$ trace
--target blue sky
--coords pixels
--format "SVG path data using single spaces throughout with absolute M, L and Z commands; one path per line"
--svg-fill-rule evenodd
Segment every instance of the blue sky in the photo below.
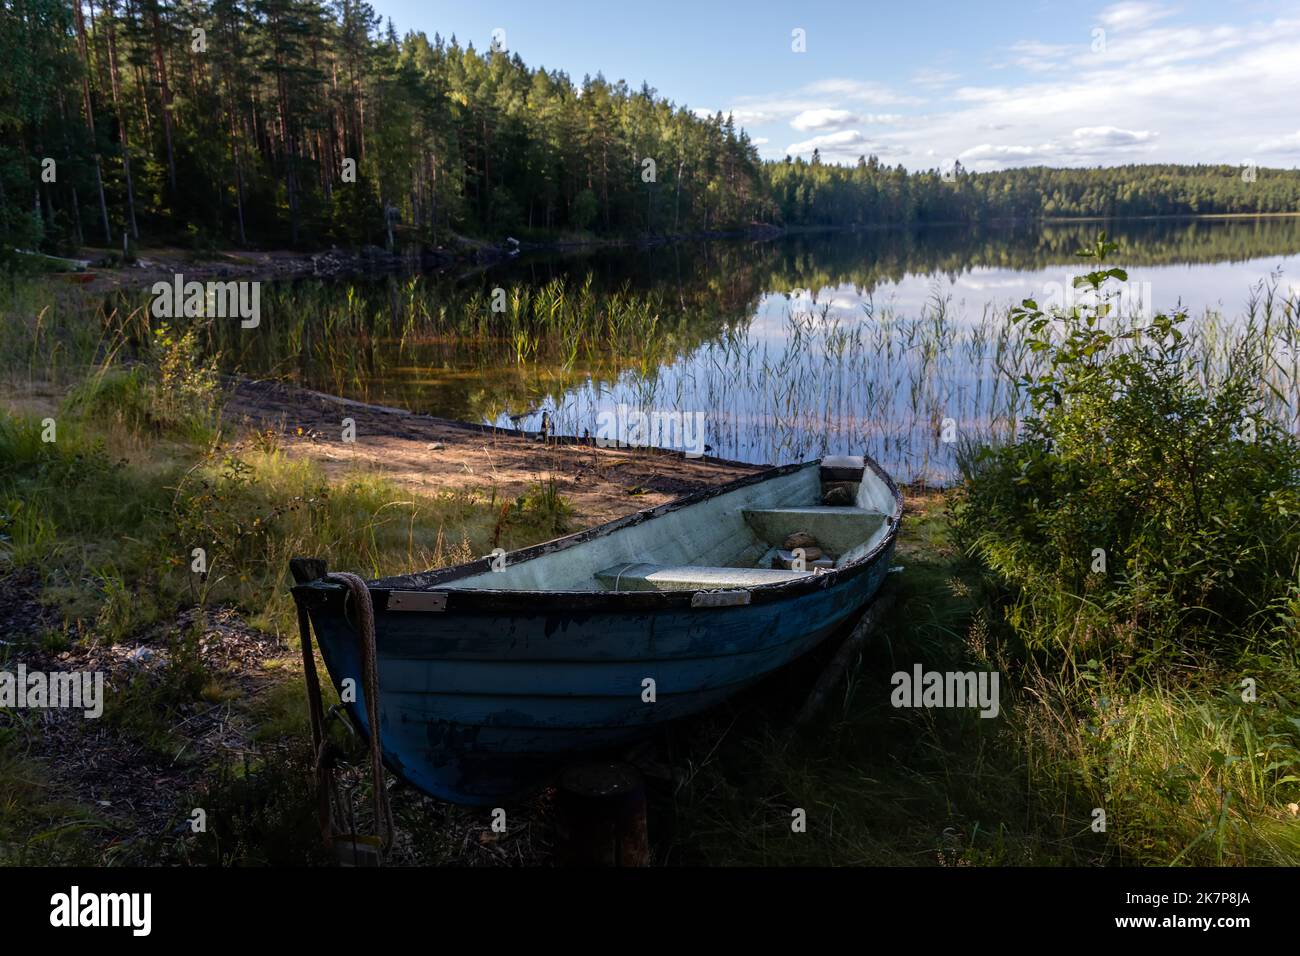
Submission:
M 776 2 L 772 0 L 565 0 L 518 2 L 419 0 L 372 0 L 377 12 L 392 19 L 400 34 L 415 28 L 487 47 L 494 29 L 505 30 L 506 47 L 530 65 L 564 69 L 576 83 L 587 73 L 651 85 L 664 97 L 702 112 L 731 111 L 769 159 L 819 149 L 827 160 L 852 163 L 863 152 L 915 169 L 950 166 L 955 159 L 974 171 L 1029 164 L 1086 166 L 1159 161 L 1248 163 L 1293 168 L 1300 165 L 1300 0 L 1192 2 L 1125 1 L 1117 3 L 900 0 L 893 2 Z M 806 53 L 792 51 L 795 29 L 805 31 Z

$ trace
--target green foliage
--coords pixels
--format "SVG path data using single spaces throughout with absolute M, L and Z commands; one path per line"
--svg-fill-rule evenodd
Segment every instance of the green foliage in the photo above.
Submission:
M 169 634 L 165 647 L 159 651 L 163 658 L 157 669 L 141 668 L 107 696 L 103 717 L 105 724 L 117 731 L 127 734 L 158 756 L 177 761 L 179 744 L 175 728 L 188 714 L 187 708 L 199 699 L 211 677 L 203 662 L 199 644 L 203 628 L 201 615 L 189 628 Z
M 31 746 L 29 735 L 40 731 L 21 723 L 0 725 L 0 866 L 102 865 L 105 861 L 94 849 L 91 833 L 102 826 L 91 812 L 59 794 L 46 782 L 46 768 L 42 762 L 28 756 Z
M 184 835 L 171 846 L 168 854 L 185 865 L 261 865 L 282 866 L 325 865 L 331 861 L 321 842 L 313 785 L 314 777 L 310 747 L 300 742 L 272 751 L 269 759 L 246 760 L 242 763 L 223 762 L 186 805 L 206 808 L 208 814 L 204 833 L 191 834 L 188 819 L 178 819 L 178 830 Z
M 575 198 L 572 215 L 574 225 L 581 229 L 586 229 L 594 224 L 599 213 L 599 202 L 594 192 L 589 189 L 584 189 Z
M 1132 693 L 1100 666 L 1083 667 L 1074 690 L 1074 709 L 1083 710 L 1083 730 L 1068 746 L 1079 776 L 1091 778 L 1099 805 L 1106 806 L 1114 838 L 1132 862 L 1153 865 L 1295 865 L 1300 859 L 1300 828 L 1288 808 L 1300 795 L 1300 726 L 1295 715 L 1300 696 L 1300 670 L 1257 661 L 1250 670 L 1261 691 L 1256 699 L 1244 700 L 1235 675 L 1211 676 L 1185 688 L 1157 680 Z
M 711 865 L 928 865 L 951 866 L 1058 865 L 1300 865 L 1300 831 L 1292 807 L 1300 797 L 1300 668 L 1276 658 L 1252 660 L 1240 670 L 1203 670 L 1189 678 L 1156 674 L 1135 681 L 1131 672 L 1096 661 L 1073 667 L 1013 655 L 1018 645 L 991 613 L 986 578 L 954 546 L 941 495 L 910 496 L 898 546 L 897 603 L 834 698 L 814 723 L 791 739 L 786 732 L 821 667 L 816 659 L 797 665 L 684 729 L 686 776 L 653 795 L 660 832 L 671 833 L 667 861 Z M 897 710 L 889 705 L 890 675 L 913 662 L 938 670 L 996 669 L 1002 675 L 1000 716 L 986 721 L 963 709 Z M 805 807 L 812 841 L 791 832 L 790 811 Z M 1254 677 L 1259 691 L 1253 703 L 1242 700 L 1240 677 Z M 1095 832 L 1094 808 L 1106 810 L 1106 831 Z
M 789 225 L 856 226 L 878 223 L 992 222 L 998 220 L 1035 220 L 1059 217 L 1127 217 L 1300 211 L 1300 173 L 1290 170 L 1259 170 L 1255 182 L 1244 182 L 1240 166 L 1159 164 L 1070 169 L 1026 167 L 983 173 L 968 173 L 959 167 L 946 180 L 937 169 L 908 172 L 902 165 L 887 167 L 874 156 L 862 157 L 852 167 L 789 158 L 761 166 L 765 193 L 774 205 L 773 220 Z
M 0 84 L 0 266 L 13 264 L 15 248 L 68 253 L 90 241 L 117 254 L 123 233 L 180 243 L 203 259 L 223 243 L 388 245 L 390 221 L 395 241 L 444 242 L 455 234 L 680 233 L 732 229 L 758 222 L 813 226 L 1056 217 L 1297 211 L 1300 207 L 1300 171 L 1264 169 L 1248 184 L 1237 167 L 1160 165 L 1066 170 L 1035 168 L 943 177 L 937 169 L 910 172 L 863 155 L 852 168 L 803 158 L 763 163 L 746 132 L 721 113 L 706 117 L 661 97 L 653 87 L 529 67 L 517 56 L 416 33 L 386 35 L 369 3 L 201 0 L 193 4 L 120 4 L 94 10 L 93 21 L 64 0 L 25 0 L 0 23 L 0 59 L 11 66 Z M 41 161 L 59 156 L 54 183 L 40 180 Z M 190 27 L 207 29 L 209 49 L 192 49 Z M 656 182 L 642 182 L 640 160 L 657 160 Z M 343 178 L 348 160 L 356 162 L 356 178 Z
M 199 329 L 193 325 L 179 332 L 163 322 L 153 330 L 151 348 L 144 350 L 142 363 L 127 367 L 106 365 L 71 389 L 64 408 L 95 422 L 116 421 L 135 433 L 147 429 L 157 434 L 174 434 L 199 439 L 206 437 L 211 429 L 218 396 L 217 357 L 203 357 Z
M 118 446 L 147 442 L 142 462 L 112 454 L 103 437 L 89 438 L 83 422 L 71 414 L 60 419 L 58 442 L 41 442 L 41 423 L 0 414 L 0 563 L 39 568 L 47 578 L 47 592 L 62 604 L 67 615 L 87 619 L 109 641 L 125 637 L 181 604 L 227 602 L 247 608 L 258 622 L 284 635 L 292 631 L 293 615 L 286 580 L 289 557 L 304 554 L 321 555 L 335 567 L 357 568 L 376 577 L 425 569 L 488 552 L 495 533 L 504 547 L 518 547 L 552 537 L 564 528 L 570 509 L 553 482 L 544 482 L 508 508 L 506 519 L 476 490 L 419 497 L 400 492 L 378 477 L 361 475 L 330 485 L 314 463 L 288 458 L 271 439 L 254 448 L 177 444 L 154 431 L 106 435 Z M 206 572 L 191 570 L 194 548 L 206 551 Z M 159 413 L 155 405 L 144 405 L 142 414 L 151 422 Z M 92 412 L 98 405 L 77 405 L 79 411 Z
M 201 427 L 209 422 L 215 408 L 218 386 L 217 369 L 218 357 L 202 355 L 198 329 L 192 326 L 179 333 L 163 322 L 153 329 L 153 343 L 155 378 L 154 416 L 160 423 Z
M 518 517 L 525 520 L 532 519 L 532 523 L 542 531 L 558 536 L 564 534 L 568 529 L 569 520 L 573 514 L 573 509 L 560 493 L 557 482 L 553 476 L 532 486 L 527 493 L 516 501 L 515 508 Z
M 388 245 L 389 210 L 399 239 L 444 242 L 455 231 L 494 235 L 593 227 L 609 232 L 697 228 L 746 223 L 760 216 L 757 153 L 745 134 L 720 115 L 704 119 L 644 88 L 595 76 L 576 82 L 562 72 L 527 67 L 518 57 L 419 33 L 385 36 L 369 3 L 204 0 L 193 5 L 127 4 L 96 11 L 92 30 L 62 0 L 24 0 L 23 16 L 5 18 L 0 49 L 25 79 L 2 100 L 13 105 L 0 116 L 0 247 L 72 248 L 89 241 L 119 251 L 121 233 L 142 229 L 208 257 L 220 241 L 308 244 Z M 661 180 L 647 191 L 635 158 L 659 157 Z M 58 181 L 42 183 L 39 162 L 58 144 Z M 206 28 L 210 46 L 202 53 L 191 48 L 191 25 Z M 50 109 L 50 103 L 83 103 L 83 80 L 89 109 Z
M 962 457 L 964 488 L 955 512 L 962 542 L 1016 592 L 1008 617 L 1026 643 L 1091 654 L 1116 654 L 1140 663 L 1171 664 L 1191 654 L 1231 659 L 1279 640 L 1283 610 L 1293 605 L 1300 570 L 1300 451 L 1295 438 L 1265 416 L 1263 383 L 1266 357 L 1248 328 L 1221 372 L 1206 371 L 1182 329 L 1185 313 L 1143 318 L 1118 314 L 1107 281 L 1128 279 L 1123 270 L 1100 266 L 1116 248 L 1103 237 L 1085 254 L 1099 265 L 1076 283 L 1090 298 L 1070 309 L 1045 311 L 1028 299 L 1012 316 L 1026 328 L 1029 346 L 1045 359 L 1038 372 L 1019 383 L 1032 404 L 1018 440 L 1005 446 L 979 449 Z M 1294 650 L 1294 630 L 1284 638 Z

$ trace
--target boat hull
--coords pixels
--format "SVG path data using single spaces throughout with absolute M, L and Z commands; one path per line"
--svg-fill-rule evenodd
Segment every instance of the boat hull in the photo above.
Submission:
M 807 652 L 864 608 L 882 585 L 893 557 L 893 530 L 867 558 L 848 568 L 810 580 L 796 589 L 757 589 L 752 603 L 723 606 L 692 606 L 688 596 L 602 592 L 530 596 L 448 591 L 446 605 L 427 610 L 394 609 L 385 590 L 372 585 L 378 662 L 380 741 L 385 763 L 393 772 L 428 794 L 457 803 L 489 805 L 524 794 L 575 755 L 628 745 L 669 722 L 705 711 Z M 321 581 L 295 588 L 295 596 L 308 610 L 330 678 L 341 693 L 347 680 L 352 694 L 343 697 L 352 721 L 368 739 L 370 731 L 361 676 L 361 645 L 339 585 Z

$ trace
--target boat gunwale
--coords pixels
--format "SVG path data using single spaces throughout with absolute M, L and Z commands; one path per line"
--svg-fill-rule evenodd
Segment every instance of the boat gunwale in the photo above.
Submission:
M 884 516 L 889 529 L 871 550 L 841 567 L 805 577 L 742 588 L 707 588 L 655 591 L 633 590 L 577 590 L 486 588 L 444 588 L 450 582 L 490 571 L 492 558 L 486 557 L 455 566 L 368 581 L 377 612 L 386 611 L 390 592 L 436 592 L 447 597 L 445 609 L 414 613 L 442 614 L 448 611 L 604 611 L 686 609 L 702 611 L 739 609 L 747 605 L 695 606 L 692 602 L 696 594 L 721 594 L 733 591 L 749 592 L 748 604 L 761 604 L 823 590 L 852 579 L 871 568 L 880 555 L 894 544 L 904 511 L 903 497 L 895 480 L 871 457 L 863 454 L 864 470 L 868 468 L 884 482 L 894 501 L 894 514 Z M 715 487 L 705 488 L 657 506 L 617 518 L 603 524 L 508 553 L 507 564 L 517 564 L 568 549 L 731 492 L 812 467 L 821 467 L 822 458 L 765 469 Z M 312 609 L 342 608 L 347 590 L 340 584 L 321 579 L 295 585 L 291 590 L 296 600 L 304 600 Z

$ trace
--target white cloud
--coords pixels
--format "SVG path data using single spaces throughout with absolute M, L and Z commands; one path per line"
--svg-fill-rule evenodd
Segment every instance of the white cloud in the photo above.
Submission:
M 878 145 L 869 140 L 858 130 L 846 130 L 813 137 L 804 141 L 790 144 L 785 152 L 789 155 L 810 155 L 816 148 L 823 157 L 835 159 L 842 158 L 856 159 L 857 156 L 872 152 L 878 149 Z
M 1012 58 L 1009 63 L 999 64 L 997 69 L 1012 65 L 1031 72 L 1045 72 L 1063 68 L 1069 56 L 1077 50 L 1073 45 L 1050 44 L 1034 40 L 1022 40 L 1013 44 L 1011 48 Z
M 957 73 L 926 67 L 915 71 L 911 77 L 911 82 L 918 86 L 937 89 L 948 86 L 960 79 L 961 75 Z
M 917 98 L 905 95 L 881 84 L 847 79 L 828 79 L 808 84 L 790 92 L 767 95 L 740 96 L 724 113 L 731 112 L 737 124 L 748 127 L 789 120 L 804 114 L 838 110 L 856 116 L 856 111 L 844 110 L 842 103 L 895 104 L 915 104 L 923 101 Z M 869 114 L 860 118 L 865 122 L 892 122 L 893 114 Z
M 997 83 L 977 82 L 974 69 L 964 84 L 954 88 L 955 77 L 945 75 L 942 90 L 928 89 L 926 97 L 912 96 L 937 78 L 923 70 L 914 71 L 908 88 L 840 78 L 811 82 L 784 93 L 742 98 L 735 104 L 737 121 L 746 127 L 773 124 L 757 131 L 780 142 L 778 124 L 787 123 L 808 136 L 788 147 L 788 153 L 806 154 L 819 147 L 828 161 L 852 162 L 863 152 L 913 168 L 933 168 L 936 157 L 984 170 L 1031 163 L 1068 166 L 1144 162 L 1197 162 L 1239 164 L 1250 158 L 1262 165 L 1296 165 L 1300 152 L 1300 133 L 1285 104 L 1300 102 L 1300 18 L 1294 14 L 1254 19 L 1243 9 L 1213 22 L 1191 22 L 1164 5 L 1127 1 L 1107 7 L 1093 22 L 1106 25 L 1106 49 L 1093 53 L 1086 25 L 1076 43 L 1047 42 L 1030 38 L 1009 45 L 1003 58 L 1036 61 L 1000 71 Z M 863 105 L 873 99 L 911 106 L 888 114 L 867 114 Z M 781 156 L 770 144 L 763 155 Z
M 957 157 L 962 161 L 972 163 L 991 161 L 1004 164 L 1010 160 L 1030 160 L 1042 157 L 1050 153 L 1053 148 L 1051 144 L 1044 144 L 1040 146 L 982 144 L 961 152 Z
M 1144 28 L 1159 20 L 1170 16 L 1172 11 L 1160 4 L 1135 0 L 1127 0 L 1127 2 L 1116 3 L 1104 9 L 1098 16 L 1098 21 L 1106 28 L 1112 30 L 1135 30 Z
M 904 119 L 900 114 L 876 113 L 860 114 L 841 109 L 820 108 L 801 112 L 789 123 L 793 128 L 802 132 L 827 131 L 861 124 L 872 123 L 890 124 Z
M 953 98 L 961 102 L 971 102 L 975 103 L 990 102 L 997 102 L 1005 99 L 1012 95 L 1011 91 L 1005 88 L 997 87 L 961 87 L 953 93 Z
M 802 89 L 811 95 L 829 95 L 839 97 L 846 100 L 877 105 L 894 105 L 913 104 L 921 102 L 919 98 L 904 94 L 880 83 L 840 78 L 812 82 Z
M 1136 155 L 1147 161 L 1218 162 L 1236 163 L 1255 152 L 1294 155 L 1286 137 L 1261 144 L 1260 130 L 1275 128 L 1279 104 L 1300 101 L 1300 59 L 1291 52 L 1300 40 L 1300 20 L 1278 20 L 1173 32 L 1162 26 L 1135 33 L 1129 46 L 1114 42 L 1085 69 L 1016 86 L 964 87 L 955 96 L 955 109 L 911 123 L 895 145 L 899 152 L 881 155 L 888 161 L 920 159 L 924 148 L 935 148 L 942 155 L 979 155 L 979 169 L 1030 161 L 1066 165 L 1132 161 Z M 1014 130 L 1014 138 L 981 140 L 970 146 L 971 130 Z M 1156 33 L 1169 42 L 1162 50 L 1152 37 Z M 1085 117 L 1095 119 L 1089 126 L 1077 122 Z
M 839 127 L 857 124 L 861 122 L 861 118 L 856 114 L 847 110 L 839 109 L 820 108 L 801 112 L 789 123 L 793 128 L 802 132 L 835 129 Z
M 1029 163 L 1037 164 L 1066 165 L 1108 154 L 1119 154 L 1126 150 L 1143 150 L 1149 148 L 1159 134 L 1146 130 L 1135 131 L 1106 126 L 1077 128 L 1064 138 L 1035 145 L 984 143 L 959 152 L 958 159 L 975 168 L 991 168 Z
M 726 112 L 731 114 L 738 125 L 745 126 L 755 126 L 781 119 L 780 114 L 761 110 L 738 107 Z
M 1110 126 L 1076 128 L 1070 135 L 1076 147 L 1080 148 L 1090 145 L 1095 147 L 1120 148 L 1138 146 L 1152 142 L 1159 134 L 1148 130 L 1132 131 Z
M 1300 129 L 1294 133 L 1260 143 L 1257 148 L 1261 153 L 1286 154 L 1293 154 L 1300 153 Z

